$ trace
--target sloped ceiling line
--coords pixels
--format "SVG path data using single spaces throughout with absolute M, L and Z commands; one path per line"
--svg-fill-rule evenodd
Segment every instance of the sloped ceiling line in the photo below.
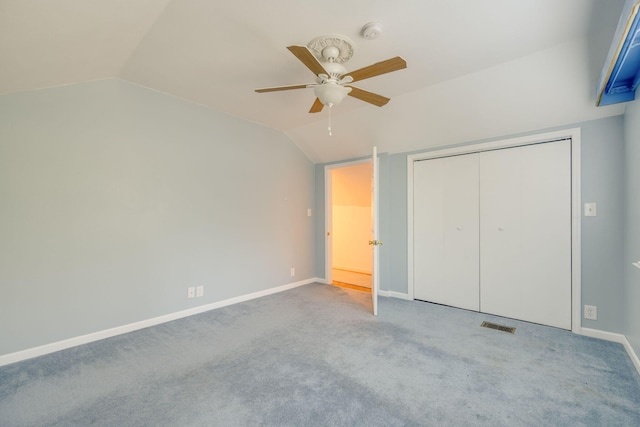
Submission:
M 592 74 L 598 76 L 584 56 L 588 35 L 610 38 L 616 28 L 592 28 L 618 19 L 625 0 L 608 0 L 603 8 L 600 0 L 483 0 L 460 0 L 454 1 L 424 0 L 348 2 L 341 0 L 326 0 L 320 9 L 316 3 L 293 0 L 233 2 L 188 0 L 63 0 L 0 0 L 0 94 L 116 77 L 284 132 L 316 163 L 367 155 L 375 142 L 382 151 L 399 152 L 426 148 L 433 145 L 507 134 L 621 113 L 619 107 L 594 110 Z M 348 97 L 333 111 L 334 135 L 330 140 L 326 131 L 326 113 L 308 114 L 314 96 L 310 89 L 256 95 L 254 88 L 310 82 L 314 76 L 285 49 L 289 44 L 301 45 L 322 34 L 339 34 L 354 40 L 355 52 L 346 69 L 353 70 L 399 55 L 407 60 L 408 69 L 362 81 L 361 88 L 391 98 L 386 107 L 374 107 Z M 361 26 L 373 20 L 383 23 L 383 33 L 377 41 L 364 40 L 359 33 Z M 517 87 L 515 91 L 498 88 Z M 601 44 L 608 48 L 610 39 Z

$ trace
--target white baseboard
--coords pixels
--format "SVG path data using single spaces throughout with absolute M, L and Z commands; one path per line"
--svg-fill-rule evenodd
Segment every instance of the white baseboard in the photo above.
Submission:
M 411 299 L 408 294 L 393 291 L 379 290 L 378 293 L 379 296 L 396 298 L 406 300 L 411 300 Z
M 333 269 L 335 269 L 342 270 L 352 272 L 366 274 L 371 275 L 373 271 L 369 270 L 356 268 L 352 267 L 335 265 L 334 264 Z
M 316 277 L 244 295 L 153 318 L 68 339 L 0 356 L 0 366 L 7 365 L 62 350 L 153 326 L 198 314 L 235 304 L 281 292 L 312 283 L 318 283 L 329 284 L 325 279 Z M 640 360 L 625 335 L 587 328 L 581 328 L 579 333 L 585 336 L 602 339 L 623 344 L 633 364 L 640 374 Z M 378 295 L 406 300 L 410 300 L 408 294 L 393 291 L 380 290 Z
M 640 375 L 640 360 L 638 356 L 635 352 L 633 348 L 628 340 L 625 335 L 621 334 L 608 332 L 594 329 L 586 328 L 581 328 L 580 334 L 586 336 L 590 337 L 597 338 L 622 344 L 635 367 Z
M 595 338 L 601 339 L 618 343 L 623 344 L 626 338 L 623 334 L 609 332 L 595 329 L 587 328 L 580 328 L 579 334 L 590 337 Z
M 626 337 L 625 335 L 623 344 L 630 358 L 639 374 L 640 374 L 640 359 L 636 353 Z
M 411 299 L 408 294 L 393 291 L 383 290 L 378 290 L 378 295 L 382 297 L 389 297 L 401 299 L 406 300 L 411 300 Z M 322 278 L 323 279 L 317 278 L 317 282 L 325 284 L 331 284 L 326 279 Z
M 6 365 L 92 342 L 131 332 L 153 326 L 220 308 L 292 289 L 301 286 L 317 282 L 323 283 L 323 279 L 317 278 L 312 278 L 244 295 L 213 303 L 207 304 L 189 309 L 108 329 L 28 349 L 3 355 L 0 355 L 0 366 Z

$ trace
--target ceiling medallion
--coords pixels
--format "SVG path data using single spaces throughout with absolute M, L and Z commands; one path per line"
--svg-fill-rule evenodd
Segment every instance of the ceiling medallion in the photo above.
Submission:
M 342 64 L 347 62 L 352 57 L 354 52 L 353 47 L 353 43 L 345 37 L 337 35 L 327 35 L 317 37 L 310 41 L 307 46 L 308 48 L 319 61 L 326 62 L 331 59 L 326 57 L 328 51 L 332 53 L 331 58 L 332 62 Z

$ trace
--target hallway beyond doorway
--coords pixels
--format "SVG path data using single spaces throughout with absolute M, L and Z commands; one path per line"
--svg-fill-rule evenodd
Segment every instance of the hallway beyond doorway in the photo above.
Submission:
M 344 287 L 361 291 L 370 293 L 372 285 L 372 278 L 371 274 L 362 273 L 343 269 L 333 268 L 332 273 L 333 285 Z

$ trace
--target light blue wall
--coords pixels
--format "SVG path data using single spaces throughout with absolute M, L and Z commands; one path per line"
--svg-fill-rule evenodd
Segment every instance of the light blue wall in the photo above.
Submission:
M 0 96 L 0 354 L 5 354 L 194 307 L 314 277 L 313 219 L 305 213 L 313 204 L 314 167 L 284 134 L 116 79 L 96 82 Z M 204 298 L 186 299 L 187 286 L 205 285 Z M 290 277 L 290 267 L 296 267 L 296 277 Z
M 390 283 L 392 272 L 392 264 L 393 246 L 387 243 L 386 239 L 392 235 L 392 228 L 393 223 L 390 219 L 393 214 L 393 193 L 391 190 L 391 182 L 390 178 L 391 174 L 390 156 L 386 153 L 382 153 L 378 156 L 379 170 L 379 204 L 378 208 L 379 212 L 379 220 L 378 224 L 379 234 L 379 239 L 384 243 L 379 248 L 379 283 Z
M 391 216 L 390 235 L 386 237 L 386 244 L 391 248 L 390 267 L 391 272 L 389 280 L 382 283 L 390 291 L 406 294 L 408 281 L 407 260 L 408 253 L 407 238 L 408 229 L 407 220 L 407 209 L 408 205 L 407 194 L 407 154 L 394 154 L 390 156 L 390 174 L 388 178 L 390 190 L 391 208 Z
M 625 281 L 624 291 L 625 311 L 625 333 L 636 354 L 640 356 L 640 269 L 633 267 L 630 263 L 640 261 L 640 99 L 627 104 L 624 118 L 625 136 L 625 176 L 626 180 L 625 195 L 626 202 L 625 207 L 625 248 L 624 263 Z
M 583 199 L 598 202 L 598 217 L 583 219 L 582 232 L 582 295 L 584 303 L 598 306 L 598 319 L 582 325 L 611 332 L 621 333 L 623 328 L 623 281 L 622 266 L 623 244 L 623 188 L 624 182 L 623 165 L 624 145 L 622 116 L 618 116 L 550 129 L 510 136 L 514 137 L 576 127 L 581 127 L 582 195 Z M 381 252 L 381 269 L 388 268 L 386 276 L 381 273 L 381 289 L 406 294 L 408 290 L 407 255 L 407 156 L 413 152 L 388 155 L 388 169 L 381 171 L 381 192 L 381 203 L 389 203 L 381 212 L 380 218 L 385 227 L 381 237 L 387 252 Z M 324 239 L 320 238 L 316 245 L 316 264 L 324 265 Z M 316 181 L 323 180 L 323 165 L 316 165 Z M 325 196 L 323 189 L 316 186 L 316 203 Z M 318 210 L 318 219 L 324 225 L 323 211 Z M 471 145 L 488 141 L 482 140 L 460 145 Z M 322 277 L 324 269 L 317 273 Z
M 594 305 L 598 307 L 598 321 L 583 319 L 582 326 L 621 334 L 624 328 L 623 301 L 624 276 L 622 263 L 624 250 L 624 146 L 623 115 L 610 118 L 588 122 L 581 125 L 582 129 L 581 181 L 582 187 L 581 195 L 583 204 L 589 202 L 597 202 L 597 217 L 582 217 L 581 237 L 582 241 L 582 305 Z

